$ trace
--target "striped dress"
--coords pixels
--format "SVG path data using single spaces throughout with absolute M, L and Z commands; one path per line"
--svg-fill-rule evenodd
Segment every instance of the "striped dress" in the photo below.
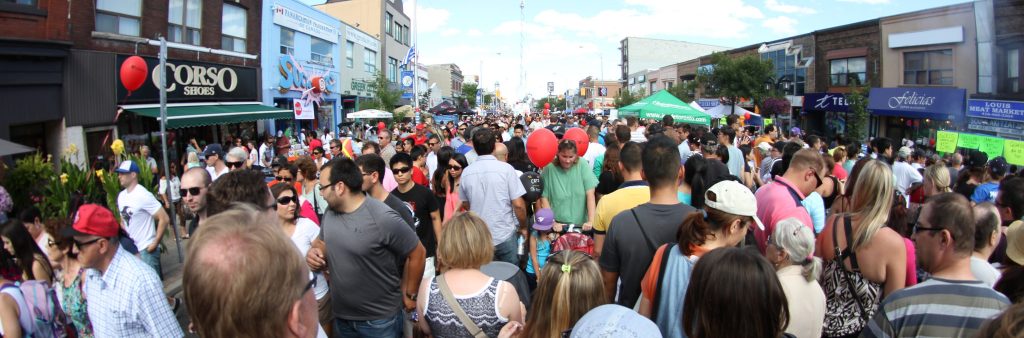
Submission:
M 882 302 L 881 308 L 861 337 L 972 337 L 985 322 L 1002 312 L 1010 303 L 1006 297 L 979 281 L 953 281 L 934 277 L 927 281 L 893 293 Z

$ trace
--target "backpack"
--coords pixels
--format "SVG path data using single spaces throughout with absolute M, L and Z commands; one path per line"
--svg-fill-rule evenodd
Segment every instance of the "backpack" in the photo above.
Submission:
M 32 334 L 26 336 L 47 338 L 54 337 L 77 337 L 77 332 L 59 305 L 55 292 L 48 283 L 36 280 L 30 280 L 11 284 L 3 285 L 0 290 L 5 290 L 11 288 L 17 289 L 22 295 L 32 323 L 33 323 Z
M 580 229 L 571 227 L 565 231 L 566 233 L 558 237 L 552 245 L 551 254 L 566 250 L 578 251 L 586 254 L 590 256 L 593 256 L 595 244 L 592 238 L 580 232 Z
M 534 203 L 541 198 L 544 187 L 540 174 L 534 171 L 528 171 L 530 172 L 525 172 L 520 175 L 520 179 L 527 193 L 523 197 L 526 203 Z

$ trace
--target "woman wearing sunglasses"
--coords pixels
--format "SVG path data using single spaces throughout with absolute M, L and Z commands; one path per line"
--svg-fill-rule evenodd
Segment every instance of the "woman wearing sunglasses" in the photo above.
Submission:
M 457 209 L 460 205 L 458 193 L 463 169 L 468 165 L 468 161 L 463 154 L 454 153 L 450 159 L 447 168 L 447 179 L 441 188 L 445 190 L 445 199 L 443 217 L 443 222 L 447 222 L 458 211 Z
M 90 338 L 94 336 L 91 322 L 88 315 L 85 296 L 83 292 L 85 279 L 84 275 L 85 271 L 77 259 L 77 255 L 72 251 L 73 239 L 61 235 L 61 231 L 68 226 L 64 221 L 55 219 L 46 221 L 45 230 L 50 236 L 44 248 L 47 253 L 55 274 L 54 289 L 57 295 L 61 307 L 81 338 Z
M 293 186 L 285 183 L 273 185 L 270 189 L 276 201 L 277 206 L 276 211 L 283 231 L 294 243 L 304 258 L 321 229 L 311 220 L 300 215 L 299 199 Z M 326 279 L 321 272 L 310 272 L 316 280 L 313 292 L 318 303 L 319 321 L 329 337 L 332 326 L 331 317 L 330 295 Z

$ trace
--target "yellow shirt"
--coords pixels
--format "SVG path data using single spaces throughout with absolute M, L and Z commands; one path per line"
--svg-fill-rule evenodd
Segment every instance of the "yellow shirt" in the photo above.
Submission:
M 593 226 L 596 231 L 602 232 L 606 232 L 613 218 L 622 211 L 625 211 L 649 201 L 650 197 L 649 187 L 646 185 L 635 185 L 618 189 L 610 194 L 603 196 L 596 206 L 595 219 Z

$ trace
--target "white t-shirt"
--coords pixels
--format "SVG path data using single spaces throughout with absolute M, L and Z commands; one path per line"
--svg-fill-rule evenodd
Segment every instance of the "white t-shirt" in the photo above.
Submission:
M 211 182 L 216 180 L 221 176 L 225 174 L 230 171 L 230 169 L 226 167 L 225 168 L 222 172 L 218 173 L 217 174 L 215 166 L 208 166 L 206 169 L 210 175 L 211 177 Z
M 314 222 L 306 218 L 297 218 L 296 225 L 293 233 L 290 238 L 299 250 L 301 257 L 305 257 L 311 246 L 312 241 L 318 237 L 320 229 Z M 310 272 L 310 278 L 317 277 L 316 285 L 314 289 L 315 298 L 319 300 L 326 296 L 329 290 L 327 282 L 322 273 L 316 273 Z
M 595 159 L 606 152 L 606 147 L 600 144 L 601 143 L 591 142 L 588 146 L 586 153 L 582 157 L 587 160 L 590 164 L 592 169 Z
M 259 152 L 258 150 L 254 148 L 254 149 L 250 150 L 248 158 L 250 164 L 255 166 L 256 165 L 262 166 L 263 165 L 259 163 Z
M 121 191 L 118 196 L 117 201 L 118 209 L 120 213 L 122 221 L 122 225 L 128 233 L 130 238 L 134 241 L 139 250 L 143 250 L 153 243 L 156 238 L 156 227 L 154 223 L 153 215 L 157 212 L 161 210 L 162 206 L 155 196 L 143 187 L 137 185 L 130 193 L 127 189 Z
M 169 197 L 172 202 L 176 202 L 180 200 L 180 181 L 178 177 L 172 177 L 170 181 L 170 186 Z M 167 179 L 164 178 L 159 181 L 158 192 L 161 195 L 168 194 L 168 188 Z
M 437 168 L 438 164 L 437 156 L 435 152 L 430 152 L 426 158 L 426 165 L 428 169 L 428 180 L 432 180 L 434 173 Z
M 896 190 L 905 195 L 908 188 L 915 183 L 921 182 L 923 178 L 921 174 L 909 164 L 904 161 L 897 161 L 892 166 L 893 173 L 896 178 Z
M 631 136 L 630 141 L 639 143 L 646 142 L 647 140 L 643 133 L 642 129 L 638 128 L 636 131 L 632 131 L 630 134 Z
M 536 121 L 531 122 L 529 126 L 530 131 L 535 130 L 546 127 L 545 126 L 545 124 L 543 122 L 535 120 Z

